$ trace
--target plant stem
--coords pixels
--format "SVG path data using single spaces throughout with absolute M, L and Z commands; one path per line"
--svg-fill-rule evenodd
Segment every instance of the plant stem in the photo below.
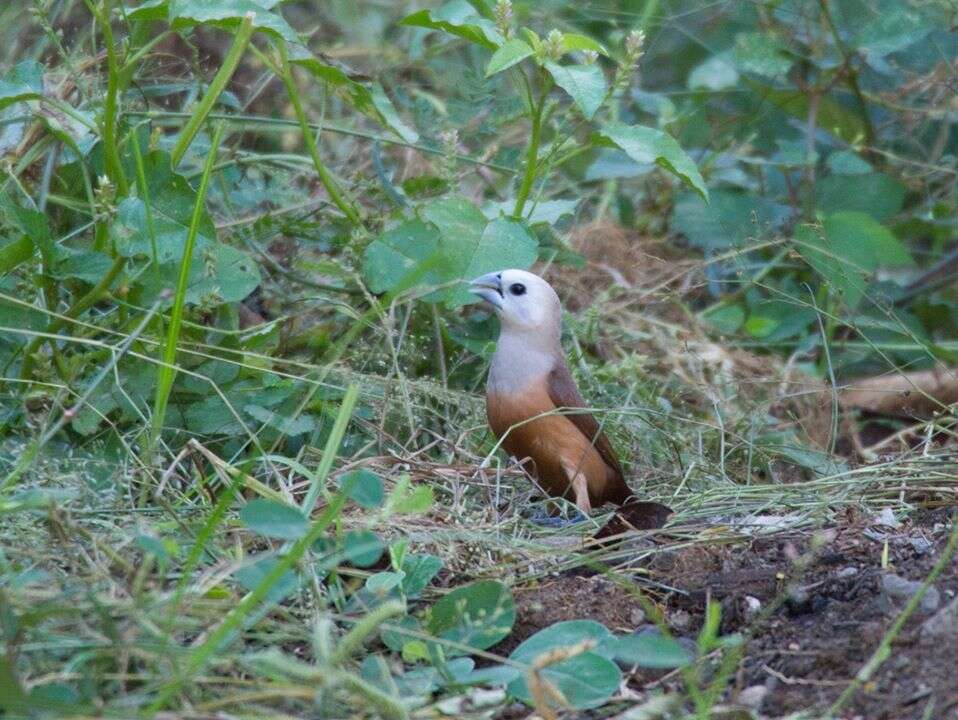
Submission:
M 235 72 L 253 34 L 253 20 L 256 14 L 249 12 L 245 17 L 236 34 L 232 45 L 203 97 L 190 115 L 171 154 L 171 166 L 176 168 L 201 127 L 211 112 L 216 102 Z
M 104 159 L 108 177 L 116 188 L 119 197 L 125 197 L 128 193 L 128 187 L 119 154 L 116 133 L 118 106 L 118 92 L 120 75 L 111 24 L 111 0 L 103 0 L 100 18 L 104 42 L 106 46 L 108 77 L 107 95 L 105 101 L 102 135 L 104 150 Z
M 532 109 L 532 123 L 530 141 L 527 149 L 525 167 L 522 181 L 518 193 L 513 213 L 514 217 L 521 218 L 525 204 L 532 188 L 536 175 L 538 164 L 538 154 L 541 136 L 542 113 L 549 88 L 547 81 L 543 80 L 543 86 L 539 97 Z
M 174 379 L 177 349 L 195 244 L 205 205 L 205 198 L 211 174 L 224 128 L 223 124 L 218 124 L 214 130 L 210 149 L 196 198 L 180 264 L 180 270 L 171 313 L 171 317 L 163 350 L 162 363 L 158 370 L 157 383 L 153 413 L 151 435 L 149 443 L 149 454 L 152 455 L 161 434 L 169 397 Z
M 283 44 L 279 44 L 279 50 L 281 63 L 280 70 L 280 76 L 286 88 L 302 132 L 307 147 L 320 180 L 333 202 L 346 216 L 351 223 L 358 228 L 362 228 L 363 224 L 358 211 L 353 205 L 344 198 L 333 177 L 322 160 L 315 137 L 312 132 L 301 101 L 300 95 L 294 80 L 286 49 Z

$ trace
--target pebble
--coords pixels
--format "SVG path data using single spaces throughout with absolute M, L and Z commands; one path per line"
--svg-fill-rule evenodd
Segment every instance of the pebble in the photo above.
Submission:
M 691 614 L 684 610 L 678 610 L 673 613 L 669 619 L 671 626 L 680 631 L 687 629 L 691 623 Z
M 922 584 L 921 582 L 911 581 L 891 573 L 882 576 L 882 589 L 889 598 L 900 601 L 906 601 L 916 594 Z M 935 586 L 930 586 L 921 600 L 920 607 L 924 613 L 933 613 L 940 605 L 940 594 Z
M 958 642 L 958 597 L 950 602 L 924 622 L 921 629 L 921 638 L 928 641 L 939 641 Z
M 646 615 L 643 609 L 639 607 L 631 608 L 630 615 L 630 622 L 633 627 L 637 627 L 643 624 L 645 620 Z
M 745 611 L 745 618 L 750 621 L 752 619 L 758 614 L 762 606 L 760 600 L 747 594 L 744 599 L 746 604 Z
M 846 578 L 851 577 L 857 575 L 858 571 L 856 567 L 851 566 L 847 566 L 838 571 L 835 575 L 839 578 Z
M 753 685 L 742 690 L 739 694 L 737 699 L 740 704 L 749 708 L 755 711 L 759 711 L 769 691 L 767 687 L 763 685 Z

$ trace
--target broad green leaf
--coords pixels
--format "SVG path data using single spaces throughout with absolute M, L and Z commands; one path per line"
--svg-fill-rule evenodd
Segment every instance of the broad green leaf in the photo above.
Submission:
M 466 281 L 490 271 L 507 267 L 529 267 L 537 257 L 537 242 L 520 223 L 502 217 L 489 222 L 475 206 L 460 196 L 429 202 L 422 208 L 421 215 L 429 224 L 414 219 L 382 234 L 367 247 L 364 258 L 364 275 L 372 291 L 381 292 L 395 290 L 401 281 L 419 268 L 425 269 L 416 284 L 428 287 L 450 282 Z M 432 302 L 444 301 L 449 307 L 456 307 L 476 300 L 464 287 L 455 287 L 430 294 L 425 299 Z
M 675 668 L 688 664 L 693 659 L 691 653 L 673 638 L 650 632 L 636 635 L 617 636 L 602 643 L 597 652 L 602 655 L 630 665 L 648 668 Z
M 268 556 L 260 559 L 250 565 L 240 569 L 235 574 L 236 578 L 244 588 L 251 591 L 257 587 L 263 579 L 267 577 L 279 563 L 279 558 Z M 293 570 L 286 570 L 267 593 L 265 599 L 271 602 L 279 602 L 293 594 L 298 590 L 301 583 L 300 577 Z
M 739 70 L 763 76 L 769 78 L 775 78 L 785 75 L 793 64 L 792 60 L 786 55 L 784 47 L 774 38 L 764 33 L 758 32 L 750 32 L 737 34 L 732 51 L 732 57 Z
M 294 437 L 314 430 L 317 426 L 316 420 L 311 416 L 303 414 L 296 417 L 288 416 L 284 413 L 278 413 L 254 404 L 247 404 L 243 409 L 249 415 L 257 421 L 287 436 Z
M 601 105 L 607 91 L 606 81 L 601 69 L 598 64 L 584 65 L 569 65 L 563 66 L 551 61 L 545 63 L 545 67 L 552 76 L 557 85 L 567 92 L 581 111 L 587 120 L 591 120 Z
M 840 175 L 865 175 L 873 172 L 873 167 L 854 152 L 849 150 L 843 150 L 831 153 L 828 157 L 826 163 L 829 169 L 833 174 Z
M 843 211 L 857 211 L 868 214 L 879 222 L 887 221 L 899 213 L 904 205 L 905 191 L 903 184 L 896 179 L 881 173 L 871 173 L 852 175 L 834 175 L 823 178 L 816 183 L 815 194 L 817 211 L 825 214 Z
M 0 248 L 0 274 L 6 274 L 10 272 L 19 265 L 32 257 L 34 250 L 34 243 L 30 237 L 24 235 L 18 240 L 8 243 Z
M 426 629 L 434 636 L 479 649 L 489 648 L 507 636 L 511 630 L 517 616 L 511 592 L 506 586 L 496 581 L 486 580 L 459 587 L 444 596 L 430 609 Z M 447 656 L 458 656 L 466 652 L 445 646 L 444 651 Z
M 421 514 L 426 512 L 432 507 L 434 500 L 434 496 L 432 488 L 427 485 L 419 485 L 405 493 L 401 498 L 397 500 L 393 506 L 393 510 L 398 514 Z
M 701 198 L 691 193 L 684 193 L 677 200 L 671 218 L 672 229 L 685 235 L 691 244 L 702 248 L 719 249 L 743 246 L 751 239 L 762 237 L 770 230 L 778 230 L 791 214 L 788 207 L 750 193 L 742 193 L 725 190 L 717 190 L 712 193 L 709 204 L 704 203 Z
M 797 302 L 790 302 L 783 300 L 768 300 L 760 302 L 752 308 L 749 316 L 744 325 L 745 330 L 754 337 L 771 342 L 786 339 L 804 333 L 816 317 L 815 310 Z
M 708 58 L 695 67 L 688 76 L 687 84 L 690 89 L 696 90 L 701 89 L 716 92 L 735 86 L 739 79 L 739 73 L 731 59 L 728 53 L 721 53 Z
M 608 57 L 608 51 L 601 44 L 590 37 L 576 33 L 562 33 L 562 47 L 564 52 L 581 51 L 591 51 Z
M 489 272 L 507 267 L 527 269 L 536 260 L 538 243 L 522 224 L 511 219 L 499 218 L 488 223 L 479 238 L 475 240 L 471 237 L 444 237 L 445 257 L 454 261 L 458 271 L 455 278 L 467 281 Z M 446 306 L 453 308 L 474 302 L 476 298 L 464 287 L 460 286 L 447 291 Z
M 870 57 L 880 57 L 903 50 L 925 38 L 935 28 L 916 10 L 904 2 L 885 10 L 880 11 L 859 30 L 851 43 Z
M 520 62 L 524 59 L 534 54 L 533 48 L 524 41 L 517 39 L 510 39 L 503 44 L 493 55 L 488 64 L 485 72 L 486 78 L 509 68 Z
M 186 302 L 190 304 L 216 305 L 242 300 L 260 285 L 259 268 L 246 253 L 221 243 L 214 243 L 202 248 L 196 249 L 187 287 Z M 148 271 L 140 276 L 144 298 L 149 301 L 158 296 L 161 291 L 174 285 L 178 266 L 177 261 L 160 265 L 159 281 L 153 272 Z
M 858 306 L 865 292 L 867 276 L 883 265 L 895 266 L 910 265 L 913 261 L 909 253 L 890 231 L 869 216 L 858 212 L 832 214 L 825 221 L 823 234 L 808 226 L 801 226 L 796 230 L 795 239 L 800 253 L 825 282 L 831 291 L 844 301 L 845 306 L 852 309 Z
M 617 691 L 621 680 L 621 672 L 616 664 L 599 653 L 597 648 L 544 668 L 541 672 L 542 677 L 556 688 L 574 709 L 587 709 L 601 706 Z M 575 620 L 557 623 L 538 632 L 518 646 L 510 655 L 510 659 L 522 663 L 531 664 L 544 653 L 560 648 L 572 646 L 584 640 L 593 640 L 601 644 L 612 639 L 611 633 L 601 624 L 590 620 Z M 511 681 L 507 688 L 509 694 L 531 704 L 532 698 L 523 675 Z
M 893 233 L 870 216 L 859 212 L 840 212 L 827 217 L 824 224 L 825 234 L 833 244 L 841 250 L 842 255 L 868 272 L 872 272 L 880 267 L 893 267 L 914 266 L 914 260 L 909 252 Z
M 257 498 L 248 503 L 240 510 L 240 519 L 246 527 L 258 534 L 268 537 L 289 540 L 296 540 L 305 535 L 309 528 L 309 522 L 303 513 L 297 508 L 272 500 Z
M 731 334 L 737 331 L 743 324 L 745 320 L 745 313 L 740 304 L 731 304 L 719 303 L 708 308 L 701 313 L 700 317 L 709 325 L 721 334 Z
M 400 585 L 403 579 L 403 573 L 391 571 L 382 571 L 374 574 L 367 578 L 365 585 L 366 589 L 375 594 L 384 594 L 396 587 Z
M 404 696 L 417 695 L 426 695 L 446 685 L 460 685 L 465 678 L 469 676 L 475 666 L 475 661 L 471 658 L 465 657 L 454 659 L 444 664 L 442 674 L 437 667 L 425 667 L 410 671 L 397 678 L 397 684 L 400 694 Z
M 174 29 L 196 25 L 211 25 L 235 31 L 248 13 L 254 13 L 253 28 L 264 31 L 289 43 L 298 43 L 299 39 L 295 31 L 280 15 L 269 11 L 264 3 L 253 0 L 218 0 L 212 3 L 205 0 L 168 0 L 168 20 Z
M 341 487 L 352 482 L 349 498 L 365 509 L 373 509 L 381 506 L 384 499 L 384 490 L 382 482 L 378 475 L 370 470 L 363 468 L 351 471 L 340 478 L 339 483 Z
M 525 218 L 526 223 L 533 225 L 540 223 L 553 225 L 562 217 L 574 214 L 581 200 L 582 199 L 559 199 L 538 201 L 530 205 L 530 212 Z M 511 198 L 504 201 L 487 201 L 482 208 L 483 214 L 491 220 L 510 215 L 515 205 L 515 200 Z
M 437 9 L 417 11 L 401 20 L 402 25 L 422 27 L 442 31 L 465 39 L 470 42 L 494 51 L 504 43 L 505 39 L 496 27 L 495 23 L 483 17 L 465 0 L 452 0 Z
M 402 582 L 403 593 L 408 597 L 413 598 L 417 597 L 443 567 L 443 562 L 439 557 L 429 554 L 413 554 L 405 557 L 401 567 L 404 574 Z
M 392 290 L 419 265 L 436 258 L 439 247 L 439 234 L 435 228 L 419 220 L 410 220 L 382 233 L 366 247 L 363 260 L 363 269 L 365 280 L 372 292 L 381 293 Z M 423 275 L 418 284 L 428 286 L 439 285 L 443 280 L 443 276 L 438 269 L 433 269 Z
M 817 127 L 848 143 L 856 142 L 865 136 L 865 124 L 858 114 L 826 96 L 820 99 L 817 116 Z M 779 90 L 746 80 L 758 96 L 771 102 L 787 113 L 803 121 L 807 121 L 810 101 L 808 93 L 797 90 Z
M 79 251 L 67 250 L 55 265 L 53 269 L 53 276 L 60 279 L 67 278 L 78 279 L 91 284 L 97 283 L 107 272 L 113 264 L 113 260 L 106 254 L 93 251 Z
M 600 133 L 600 138 L 624 151 L 635 161 L 641 163 L 655 163 L 675 174 L 689 186 L 701 195 L 703 199 L 708 200 L 708 191 L 696 165 L 673 138 L 664 132 L 655 128 L 639 126 L 631 126 L 620 123 L 610 123 L 603 126 Z
M 383 555 L 385 548 L 380 538 L 374 533 L 368 530 L 360 530 L 347 533 L 344 540 L 344 555 L 346 560 L 358 567 L 369 567 L 377 563 Z

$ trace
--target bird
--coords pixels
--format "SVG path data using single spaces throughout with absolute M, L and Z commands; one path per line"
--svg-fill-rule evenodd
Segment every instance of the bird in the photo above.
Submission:
M 562 305 L 553 287 L 541 277 L 520 269 L 505 269 L 476 277 L 468 286 L 500 319 L 500 334 L 489 368 L 486 389 L 487 423 L 505 450 L 520 462 L 529 461 L 529 472 L 550 496 L 570 499 L 584 515 L 608 502 L 621 507 L 619 512 L 595 537 L 605 537 L 630 529 L 653 529 L 661 527 L 673 511 L 661 503 L 637 501 L 627 483 L 616 451 L 582 398 L 561 348 Z

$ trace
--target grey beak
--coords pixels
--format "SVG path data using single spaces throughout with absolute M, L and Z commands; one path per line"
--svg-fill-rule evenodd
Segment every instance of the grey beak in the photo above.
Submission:
M 492 272 L 479 277 L 471 281 L 469 288 L 470 292 L 479 296 L 487 303 L 498 310 L 503 306 L 503 298 L 501 282 L 501 273 L 496 272 Z

